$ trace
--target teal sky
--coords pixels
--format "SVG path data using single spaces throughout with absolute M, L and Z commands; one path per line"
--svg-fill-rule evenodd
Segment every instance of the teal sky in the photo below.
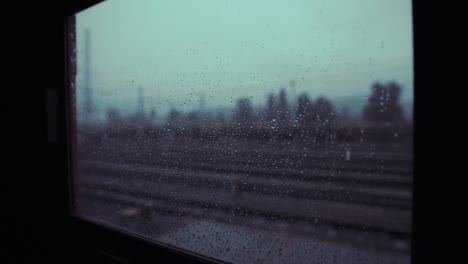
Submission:
M 190 110 L 198 107 L 200 93 L 204 92 L 207 107 L 232 106 L 239 97 L 250 96 L 254 104 L 263 105 L 269 92 L 277 92 L 280 87 L 287 88 L 290 98 L 305 91 L 313 98 L 322 95 L 332 98 L 352 96 L 368 96 L 371 83 L 375 81 L 396 81 L 404 87 L 403 100 L 411 100 L 413 95 L 413 64 L 411 0 L 188 0 L 108 0 L 77 14 L 78 100 L 82 102 L 80 88 L 83 84 L 84 50 L 84 31 L 89 28 L 91 36 L 91 74 L 94 102 L 101 110 L 111 106 L 132 112 L 136 109 L 138 87 L 143 87 L 146 98 L 145 108 L 154 107 L 158 113 L 165 112 L 172 106 L 182 110 Z M 295 88 L 289 85 L 289 80 L 295 80 L 297 84 Z

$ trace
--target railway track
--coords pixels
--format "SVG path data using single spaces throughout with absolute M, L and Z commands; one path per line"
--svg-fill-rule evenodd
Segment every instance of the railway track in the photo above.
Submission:
M 244 217 L 258 217 L 292 222 L 299 221 L 316 224 L 321 224 L 356 230 L 365 230 L 369 232 L 384 233 L 407 239 L 411 237 L 411 190 L 384 188 L 371 188 L 367 186 L 356 186 L 337 183 L 319 183 L 300 181 L 291 182 L 273 178 L 269 180 L 259 177 L 250 178 L 248 174 L 241 175 L 212 172 L 189 171 L 138 165 L 123 165 L 101 162 L 82 161 L 80 168 L 80 194 L 93 199 L 109 201 L 154 211 L 162 214 L 177 215 L 190 215 L 194 217 L 208 217 L 215 212 L 224 215 L 232 215 Z

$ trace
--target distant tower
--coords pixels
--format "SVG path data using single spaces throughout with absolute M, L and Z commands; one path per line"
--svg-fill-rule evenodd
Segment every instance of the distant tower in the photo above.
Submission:
M 140 86 L 138 89 L 138 108 L 137 112 L 142 113 L 144 113 L 144 91 L 142 87 Z
M 293 101 L 297 99 L 296 96 L 297 98 L 296 89 L 297 85 L 297 81 L 295 79 L 291 79 L 289 82 L 289 86 L 290 86 L 292 92 L 291 97 L 291 98 Z
M 205 95 L 203 91 L 200 92 L 199 107 L 199 119 L 200 117 L 199 125 L 202 125 L 200 126 L 204 127 L 206 126 L 208 122 L 207 121 L 208 115 L 207 117 L 206 106 Z
M 142 86 L 138 87 L 138 97 L 137 106 L 136 117 L 136 121 L 139 126 L 145 126 L 146 124 L 146 116 L 144 106 L 144 91 L 142 87 L 140 87 Z
M 204 112 L 205 110 L 206 105 L 205 96 L 204 92 L 200 92 L 200 96 L 199 107 L 201 112 Z
M 89 29 L 85 29 L 85 60 L 84 79 L 85 77 L 84 84 L 84 92 L 85 114 L 85 119 L 87 124 L 90 124 L 91 119 L 93 112 L 92 98 L 91 79 L 91 63 L 90 46 L 91 38 Z

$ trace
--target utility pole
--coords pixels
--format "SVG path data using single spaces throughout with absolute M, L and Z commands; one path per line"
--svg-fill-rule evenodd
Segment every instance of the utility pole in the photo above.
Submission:
M 85 77 L 84 84 L 84 89 L 85 117 L 85 121 L 87 125 L 90 125 L 93 112 L 92 98 L 91 79 L 91 50 L 90 46 L 91 38 L 89 29 L 85 29 L 85 60 L 84 79 Z

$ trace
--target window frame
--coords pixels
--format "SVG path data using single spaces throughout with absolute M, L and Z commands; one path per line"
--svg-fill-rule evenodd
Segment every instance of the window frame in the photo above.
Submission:
M 65 231 L 63 235 L 71 248 L 85 248 L 99 255 L 106 256 L 116 262 L 131 263 L 142 263 L 153 262 L 161 258 L 182 263 L 223 263 L 214 259 L 208 258 L 155 242 L 148 239 L 84 220 L 73 215 L 72 201 L 73 185 L 71 154 L 72 154 L 70 133 L 73 126 L 73 120 L 70 119 L 72 112 L 70 99 L 72 95 L 69 85 L 68 65 L 69 53 L 68 39 L 69 16 L 103 1 L 104 0 L 73 0 L 59 6 L 57 14 L 61 17 L 63 31 L 60 37 L 63 41 L 61 53 L 63 65 L 54 67 L 54 71 L 65 76 L 64 87 L 56 89 L 59 109 L 57 127 L 50 127 L 46 129 L 57 129 L 59 137 L 57 142 L 51 142 L 47 144 L 50 150 L 49 155 L 67 157 L 60 159 L 61 165 L 53 170 L 57 177 L 64 177 L 54 187 L 61 190 L 57 196 L 67 201 L 56 206 L 62 213 L 61 223 L 63 224 L 60 230 Z M 429 44 L 430 47 L 422 47 L 424 43 L 432 38 L 432 32 L 423 29 L 424 23 L 431 20 L 431 14 L 427 13 L 428 9 L 420 8 L 422 1 L 412 0 L 413 6 L 414 92 L 414 108 L 413 115 L 414 133 L 413 200 L 412 251 L 411 257 L 412 263 L 416 263 L 423 249 L 419 250 L 419 244 L 422 239 L 424 227 L 416 227 L 415 223 L 419 221 L 421 196 L 426 194 L 420 189 L 419 176 L 430 170 L 425 167 L 427 154 L 421 146 L 430 142 L 427 137 L 419 137 L 420 131 L 431 126 L 431 121 L 424 117 L 425 113 L 434 112 L 427 103 L 439 96 L 433 92 L 437 89 L 426 88 L 423 94 L 420 88 L 424 86 L 434 88 L 434 79 L 442 81 L 444 76 L 449 76 L 449 72 L 444 72 L 443 76 L 436 76 L 437 72 L 428 65 L 428 56 L 432 51 L 431 47 L 435 47 L 437 43 Z

